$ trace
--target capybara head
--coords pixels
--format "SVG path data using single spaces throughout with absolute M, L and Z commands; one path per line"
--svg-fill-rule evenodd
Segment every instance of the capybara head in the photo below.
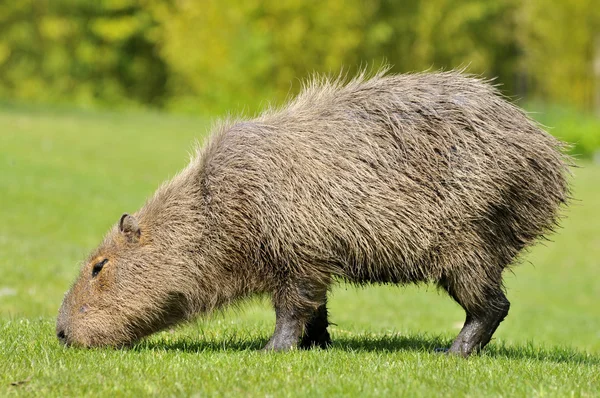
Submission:
M 78 278 L 70 290 L 65 296 L 59 312 L 56 330 L 58 338 L 65 344 L 85 347 L 102 346 L 126 346 L 144 336 L 178 322 L 185 318 L 185 294 L 172 287 L 180 285 L 169 266 L 168 252 L 154 244 L 156 232 L 152 226 L 145 227 L 135 216 L 124 214 L 117 225 L 111 229 L 100 246 L 93 251 L 82 267 Z

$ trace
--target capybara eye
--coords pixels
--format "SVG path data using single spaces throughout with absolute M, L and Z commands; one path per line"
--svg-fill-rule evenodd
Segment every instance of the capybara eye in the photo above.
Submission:
M 101 271 L 103 267 L 108 261 L 108 259 L 103 259 L 103 260 L 95 264 L 94 264 L 92 272 L 92 277 L 95 277 Z

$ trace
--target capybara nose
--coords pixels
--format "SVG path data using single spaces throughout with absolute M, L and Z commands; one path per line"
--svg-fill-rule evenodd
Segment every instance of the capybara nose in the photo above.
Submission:
M 67 341 L 66 335 L 64 331 L 65 330 L 61 330 L 57 332 L 57 337 L 61 343 L 66 345 Z

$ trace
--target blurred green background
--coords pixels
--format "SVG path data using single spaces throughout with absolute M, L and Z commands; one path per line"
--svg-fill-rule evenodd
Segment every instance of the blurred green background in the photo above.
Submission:
M 600 7 L 597 0 L 498 0 L 431 0 L 427 1 L 345 0 L 321 1 L 285 0 L 233 0 L 225 2 L 214 0 L 5 0 L 0 2 L 0 98 L 10 102 L 75 104 L 79 107 L 156 108 L 172 111 L 208 115 L 257 111 L 269 103 L 279 103 L 299 89 L 301 80 L 314 72 L 339 73 L 343 69 L 351 75 L 357 68 L 391 64 L 393 72 L 402 72 L 467 67 L 470 72 L 497 79 L 504 93 L 543 115 L 568 112 L 572 119 L 581 121 L 581 132 L 549 116 L 547 122 L 561 130 L 560 136 L 576 144 L 575 152 L 589 157 L 600 145 L 597 120 L 600 113 Z
M 36 396 L 211 395 L 284 396 L 444 395 L 475 396 L 596 396 L 600 390 L 600 317 L 598 271 L 600 264 L 600 8 L 597 0 L 451 0 L 388 1 L 344 0 L 322 1 L 282 0 L 0 0 L 0 396 L 21 392 Z M 573 169 L 573 200 L 559 231 L 524 255 L 514 273 L 504 273 L 512 311 L 482 355 L 461 362 L 435 354 L 432 347 L 448 344 L 461 327 L 465 312 L 433 287 L 335 287 L 329 298 L 334 346 L 327 352 L 297 352 L 263 357 L 253 351 L 266 342 L 273 328 L 274 313 L 265 299 L 155 335 L 133 351 L 95 350 L 68 350 L 59 345 L 54 333 L 55 317 L 62 298 L 85 256 L 124 212 L 134 212 L 158 186 L 186 164 L 195 139 L 202 141 L 214 118 L 226 114 L 254 114 L 269 104 L 281 104 L 300 89 L 302 80 L 314 73 L 353 75 L 359 68 L 376 69 L 385 63 L 398 72 L 461 68 L 497 81 L 502 92 L 544 124 L 552 134 L 568 142 L 579 167 Z

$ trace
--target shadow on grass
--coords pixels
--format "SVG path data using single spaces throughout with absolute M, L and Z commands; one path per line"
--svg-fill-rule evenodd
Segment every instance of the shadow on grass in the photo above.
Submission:
M 142 341 L 133 346 L 130 350 L 137 351 L 156 350 L 189 352 L 193 353 L 212 352 L 225 352 L 248 351 L 259 351 L 267 344 L 267 339 L 244 340 L 234 337 L 220 340 L 203 340 L 199 337 L 199 341 L 194 341 L 184 338 L 172 341 Z
M 334 336 L 333 343 L 330 349 L 335 351 L 358 352 L 418 352 L 444 355 L 435 351 L 440 348 L 448 348 L 451 343 L 451 339 L 439 336 L 415 335 L 406 336 L 397 334 L 385 335 L 358 334 L 349 336 Z M 493 343 L 488 346 L 478 355 L 482 357 L 515 360 L 531 360 L 547 362 L 579 364 L 584 365 L 600 365 L 600 355 L 588 353 L 569 347 L 554 347 L 536 346 L 531 343 L 524 345 L 509 345 L 502 343 Z M 254 338 L 246 339 L 234 335 L 226 338 L 203 340 L 200 335 L 198 342 L 184 337 L 170 341 L 160 340 L 153 340 L 143 341 L 131 348 L 136 351 L 156 350 L 179 351 L 191 353 L 214 352 L 225 352 L 258 351 L 266 344 L 267 339 Z
M 449 348 L 453 339 L 436 336 L 413 335 L 405 336 L 397 335 L 363 336 L 339 337 L 332 347 L 348 351 L 367 352 L 378 351 L 382 352 L 405 351 L 418 351 L 426 353 L 433 353 L 442 348 Z M 510 345 L 496 342 L 489 345 L 477 355 L 482 357 L 517 360 L 532 360 L 562 363 L 573 363 L 589 365 L 600 365 L 600 356 L 580 351 L 571 347 L 555 347 L 535 346 L 532 342 L 525 345 Z

